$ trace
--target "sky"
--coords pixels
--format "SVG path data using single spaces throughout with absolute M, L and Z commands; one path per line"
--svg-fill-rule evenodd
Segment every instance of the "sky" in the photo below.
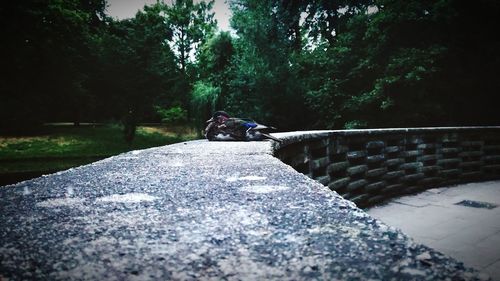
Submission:
M 130 18 L 134 17 L 137 11 L 143 8 L 144 4 L 152 4 L 156 3 L 156 0 L 108 0 L 107 14 L 114 18 L 121 19 Z M 217 21 L 220 29 L 226 31 L 230 31 L 229 23 L 230 13 L 228 5 L 225 0 L 215 0 L 214 9 L 215 14 L 215 18 Z M 173 0 L 165 0 L 166 4 Z

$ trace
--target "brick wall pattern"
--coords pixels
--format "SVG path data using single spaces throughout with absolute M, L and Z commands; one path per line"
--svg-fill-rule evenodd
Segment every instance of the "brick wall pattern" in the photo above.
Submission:
M 284 162 L 290 165 L 298 171 L 320 182 L 338 193 L 343 197 L 354 202 L 360 207 L 369 207 L 390 198 L 422 191 L 426 189 L 474 181 L 480 181 L 500 178 L 500 127 L 468 127 L 464 128 L 389 129 L 344 131 L 334 131 L 286 141 L 276 149 L 276 155 Z

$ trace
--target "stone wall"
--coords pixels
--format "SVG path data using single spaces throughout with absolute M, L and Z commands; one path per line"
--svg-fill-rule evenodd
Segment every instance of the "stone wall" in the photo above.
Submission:
M 373 205 L 386 199 L 435 187 L 473 181 L 480 181 L 500 178 L 500 127 L 461 127 L 455 128 L 376 129 L 372 130 L 314 131 L 277 134 L 284 141 L 275 148 L 276 156 L 300 172 L 320 182 L 361 207 Z

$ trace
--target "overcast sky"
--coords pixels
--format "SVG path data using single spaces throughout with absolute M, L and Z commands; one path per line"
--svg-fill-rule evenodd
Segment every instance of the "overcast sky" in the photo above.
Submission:
M 108 4 L 107 11 L 108 15 L 114 18 L 122 19 L 134 17 L 137 11 L 143 8 L 144 4 L 152 4 L 156 3 L 156 0 L 108 0 Z M 229 24 L 230 12 L 226 0 L 215 0 L 214 9 L 215 15 L 215 19 L 217 20 L 219 28 L 222 30 L 227 31 L 230 29 Z M 170 3 L 172 0 L 165 0 L 166 3 Z

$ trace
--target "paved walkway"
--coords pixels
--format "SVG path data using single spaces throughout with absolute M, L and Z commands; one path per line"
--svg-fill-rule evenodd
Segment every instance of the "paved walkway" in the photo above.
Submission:
M 416 195 L 403 197 L 392 201 L 385 205 L 372 208 L 366 212 L 392 226 L 399 228 L 416 241 L 424 244 L 445 253 L 469 266 L 488 274 L 495 280 L 500 280 L 500 180 L 480 183 L 471 183 L 453 187 L 432 189 Z M 465 200 L 491 203 L 499 206 L 491 209 L 466 206 L 455 204 Z

